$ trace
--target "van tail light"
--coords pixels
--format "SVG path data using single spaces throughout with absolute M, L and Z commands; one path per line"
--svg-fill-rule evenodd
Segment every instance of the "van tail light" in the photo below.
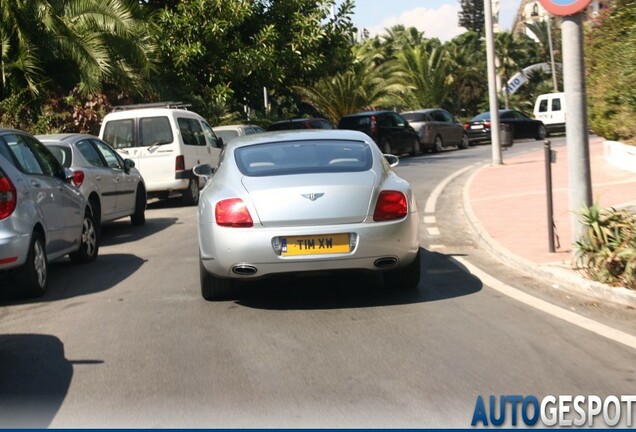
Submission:
M 175 171 L 184 171 L 185 169 L 185 165 L 184 156 L 182 155 L 180 155 L 176 157 L 175 164 Z
M 79 171 L 74 171 L 73 174 L 72 182 L 75 186 L 79 188 L 82 184 L 85 178 L 85 175 L 83 171 L 77 170 Z
M 4 219 L 11 215 L 15 209 L 17 204 L 17 192 L 14 185 L 6 175 L 0 169 L 0 220 Z
M 372 135 L 373 135 L 377 134 L 378 130 L 377 123 L 377 119 L 375 115 L 372 115 L 371 118 L 371 131 Z
M 387 221 L 400 219 L 405 217 L 408 212 L 407 198 L 402 192 L 396 191 L 382 191 L 379 196 L 375 209 L 373 217 L 374 221 Z
M 238 198 L 220 200 L 215 207 L 215 218 L 217 225 L 227 227 L 248 228 L 253 226 L 253 221 L 248 209 L 242 199 Z

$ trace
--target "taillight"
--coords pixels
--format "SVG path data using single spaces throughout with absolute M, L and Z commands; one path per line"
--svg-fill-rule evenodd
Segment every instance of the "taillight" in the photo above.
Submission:
M 15 188 L 13 184 L 7 176 L 0 170 L 0 220 L 4 219 L 11 215 L 15 209 L 17 204 L 17 193 Z
M 244 202 L 239 198 L 233 198 L 220 201 L 216 204 L 215 211 L 215 218 L 216 222 L 219 226 L 232 227 L 247 228 L 253 226 L 253 221 L 249 212 Z
M 400 219 L 406 216 L 408 212 L 407 198 L 402 192 L 396 191 L 382 191 L 379 196 L 375 209 L 373 217 L 374 221 L 384 221 Z
M 491 122 L 489 121 L 487 121 L 483 123 L 484 128 L 490 128 L 491 126 Z
M 85 175 L 83 171 L 74 171 L 73 175 L 72 182 L 76 187 L 80 187 L 85 179 Z
M 470 123 L 465 123 L 464 122 L 463 127 L 465 130 L 470 129 L 470 125 L 471 127 Z
M 371 132 L 373 135 L 377 134 L 378 130 L 377 123 L 377 119 L 375 115 L 372 115 L 371 118 Z
M 185 165 L 184 156 L 182 155 L 180 155 L 176 157 L 175 166 L 175 171 L 184 171 L 185 169 Z

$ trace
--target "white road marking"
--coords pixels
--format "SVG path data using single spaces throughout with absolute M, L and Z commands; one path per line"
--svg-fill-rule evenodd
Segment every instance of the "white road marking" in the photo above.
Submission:
M 432 225 L 436 224 L 436 217 L 434 216 L 424 216 L 423 219 L 423 223 Z
M 440 236 L 441 234 L 438 228 L 436 227 L 427 227 L 427 231 L 430 237 L 431 236 Z
M 502 282 L 468 262 L 468 261 L 460 257 L 452 257 L 457 261 L 467 268 L 469 272 L 481 280 L 484 284 L 509 297 L 536 309 L 604 337 L 627 346 L 636 350 L 636 337 L 629 334 L 580 315 L 528 294 L 510 286 Z

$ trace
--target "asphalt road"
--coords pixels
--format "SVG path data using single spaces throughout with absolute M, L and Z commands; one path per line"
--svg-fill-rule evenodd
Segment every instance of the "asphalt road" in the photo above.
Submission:
M 125 220 L 105 227 L 98 261 L 78 267 L 65 260 L 51 265 L 49 293 L 43 298 L 25 301 L 4 293 L 0 300 L 0 427 L 107 428 L 132 427 L 343 427 L 470 427 L 477 396 L 572 394 L 618 395 L 634 393 L 636 374 L 633 350 L 502 295 L 463 267 L 461 258 L 494 275 L 508 285 L 595 319 L 633 330 L 634 313 L 551 292 L 546 283 L 509 269 L 478 248 L 462 216 L 460 194 L 465 176 L 458 176 L 440 195 L 436 215 L 440 232 L 435 238 L 423 234 L 423 275 L 417 293 L 396 293 L 383 288 L 380 277 L 345 275 L 305 278 L 292 277 L 241 285 L 232 301 L 204 302 L 199 291 L 195 209 L 162 202 L 150 206 L 145 227 L 133 227 Z M 436 185 L 455 171 L 490 161 L 489 145 L 403 159 L 397 171 L 413 183 L 421 211 Z M 516 145 L 503 156 L 538 147 L 542 143 L 528 142 Z

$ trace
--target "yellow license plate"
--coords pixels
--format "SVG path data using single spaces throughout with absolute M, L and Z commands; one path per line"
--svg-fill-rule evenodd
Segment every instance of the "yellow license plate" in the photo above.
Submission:
M 281 252 L 281 256 L 315 255 L 318 254 L 325 254 L 350 253 L 349 234 L 333 234 L 331 235 L 307 236 L 293 236 L 281 238 L 282 247 Z

